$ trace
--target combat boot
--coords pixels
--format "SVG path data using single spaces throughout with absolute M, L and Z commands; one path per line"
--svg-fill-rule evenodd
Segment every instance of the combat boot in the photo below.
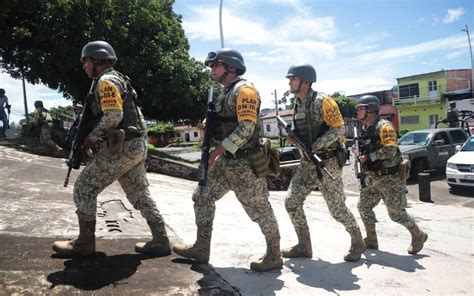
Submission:
M 70 256 L 74 255 L 87 256 L 91 255 L 95 253 L 95 231 L 96 221 L 84 221 L 79 218 L 79 228 L 80 232 L 78 237 L 67 241 L 55 241 L 52 247 L 55 252 L 62 255 Z
M 344 260 L 350 262 L 354 262 L 358 261 L 361 257 L 361 255 L 366 249 L 366 247 L 359 228 L 354 229 L 356 230 L 347 231 L 350 233 L 351 239 L 351 246 L 348 252 L 344 257 Z
M 378 249 L 378 242 L 376 232 L 375 224 L 365 224 L 365 228 L 366 230 L 367 236 L 364 240 L 366 247 L 366 248 L 371 249 Z
M 280 239 L 281 238 L 277 237 L 272 239 L 267 244 L 267 251 L 263 257 L 253 262 L 251 262 L 250 266 L 251 270 L 259 272 L 263 272 L 270 271 L 276 269 L 281 269 L 283 264 L 283 260 L 281 256 L 280 247 Z
M 407 250 L 409 254 L 416 254 L 422 249 L 424 244 L 427 240 L 428 236 L 425 232 L 421 231 L 417 225 L 416 224 L 411 228 L 409 228 L 412 237 L 412 241 L 410 245 Z
M 193 259 L 200 263 L 208 263 L 210 255 L 210 246 L 212 230 L 212 226 L 200 226 L 198 225 L 196 242 L 192 245 L 178 244 L 173 247 L 173 251 L 177 254 L 181 256 Z
M 171 250 L 168 237 L 167 236 L 164 221 L 147 221 L 151 231 L 152 235 L 152 240 L 145 243 L 140 242 L 135 245 L 135 251 L 139 253 L 147 253 L 159 256 L 166 256 L 171 254 Z
M 298 244 L 292 247 L 286 248 L 281 251 L 283 257 L 288 258 L 303 257 L 307 257 L 312 258 L 312 247 L 309 229 L 308 227 L 304 227 L 295 233 L 297 233 L 298 240 Z

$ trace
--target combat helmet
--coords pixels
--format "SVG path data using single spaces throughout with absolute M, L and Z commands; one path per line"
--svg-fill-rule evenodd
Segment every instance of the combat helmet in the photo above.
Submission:
M 304 81 L 310 82 L 313 83 L 317 81 L 317 77 L 316 72 L 313 66 L 309 64 L 293 64 L 289 69 L 287 75 L 284 77 L 288 78 L 296 76 L 297 77 Z
M 41 107 L 41 108 L 45 107 L 43 106 L 43 102 L 40 100 L 38 100 L 34 102 L 34 107 L 37 108 Z
M 114 50 L 110 44 L 104 41 L 99 40 L 97 41 L 93 41 L 88 43 L 83 47 L 81 57 L 81 62 L 84 62 L 84 59 L 88 57 L 92 58 L 96 60 L 111 60 L 113 65 L 117 61 L 117 57 Z
M 380 109 L 380 101 L 377 96 L 371 95 L 365 95 L 361 97 L 360 97 L 356 106 L 356 108 L 361 107 L 368 107 L 368 109 L 374 111 L 374 112 L 378 112 Z
M 237 75 L 242 75 L 246 72 L 246 68 L 243 57 L 237 50 L 229 48 L 225 48 L 215 51 L 209 52 L 207 57 L 205 61 L 205 66 L 209 66 L 213 63 L 219 62 L 225 65 L 232 67 L 236 69 Z

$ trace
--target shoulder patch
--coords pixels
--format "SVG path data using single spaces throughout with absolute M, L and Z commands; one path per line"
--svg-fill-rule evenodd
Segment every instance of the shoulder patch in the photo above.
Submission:
M 239 122 L 247 120 L 256 123 L 257 119 L 258 108 L 260 104 L 260 100 L 256 90 L 249 86 L 242 86 L 239 91 L 239 93 L 236 102 L 237 117 L 237 121 Z
M 397 145 L 397 136 L 393 128 L 390 124 L 384 124 L 380 130 L 379 135 L 381 142 L 382 145 L 385 146 L 390 146 Z
M 339 108 L 335 100 L 331 97 L 327 96 L 323 96 L 322 108 L 323 110 L 323 118 L 327 125 L 332 128 L 336 128 L 344 124 L 344 121 L 339 109 Z
M 102 111 L 109 110 L 123 110 L 123 102 L 121 96 L 120 90 L 115 84 L 105 80 L 100 82 L 99 89 L 99 97 Z

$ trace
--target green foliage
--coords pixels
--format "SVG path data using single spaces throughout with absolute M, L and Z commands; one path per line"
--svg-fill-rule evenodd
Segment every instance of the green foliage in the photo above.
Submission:
M 278 100 L 278 104 L 282 104 L 286 105 L 290 104 L 292 107 L 294 103 L 296 98 L 295 98 L 294 94 L 293 94 L 288 90 L 286 91 L 285 91 L 281 99 Z
M 355 99 L 349 98 L 337 92 L 331 95 L 336 101 L 339 107 L 341 113 L 343 117 L 356 117 L 357 115 L 356 107 L 357 102 Z
M 79 60 L 82 48 L 88 41 L 99 40 L 108 41 L 114 48 L 118 58 L 115 68 L 130 77 L 143 105 L 144 115 L 149 118 L 164 120 L 174 120 L 184 118 L 197 120 L 204 114 L 207 97 L 207 90 L 212 83 L 209 71 L 204 71 L 204 64 L 188 56 L 189 45 L 181 25 L 181 17 L 172 11 L 173 0 L 145 0 L 127 1 L 119 0 L 75 1 L 63 0 L 39 1 L 19 0 L 15 1 L 2 1 L 2 8 L 0 12 L 0 55 L 3 62 L 2 66 L 13 78 L 20 78 L 22 74 L 27 81 L 34 84 L 41 83 L 59 91 L 66 97 L 80 103 L 87 93 L 91 82 L 84 73 Z
M 169 132 L 175 132 L 175 129 L 172 123 L 170 122 L 162 122 L 160 121 L 156 123 L 148 126 L 148 133 L 151 134 L 155 133 L 156 134 L 163 134 Z

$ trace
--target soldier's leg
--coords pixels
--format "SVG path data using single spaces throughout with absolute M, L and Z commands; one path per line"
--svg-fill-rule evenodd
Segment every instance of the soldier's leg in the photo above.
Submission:
M 192 197 L 194 202 L 195 218 L 197 229 L 197 233 L 196 242 L 192 245 L 178 244 L 173 247 L 173 251 L 181 256 L 193 259 L 198 262 L 205 263 L 209 263 L 210 253 L 210 248 L 213 222 L 215 215 L 215 202 L 224 196 L 230 189 L 230 187 L 225 176 L 225 168 L 227 160 L 221 157 L 220 156 L 209 169 L 208 174 L 207 182 L 206 186 L 198 186 L 195 190 Z
M 285 202 L 285 206 L 298 238 L 298 243 L 294 246 L 282 249 L 282 254 L 284 258 L 305 257 L 312 258 L 312 247 L 310 233 L 303 206 L 306 198 L 316 187 L 317 174 L 313 164 L 303 163 L 297 169 L 290 183 Z
M 376 216 L 373 210 L 379 203 L 382 198 L 381 192 L 377 189 L 380 184 L 374 180 L 367 178 L 367 186 L 360 189 L 360 198 L 357 207 L 365 227 L 367 235 L 364 239 L 367 248 L 372 249 L 378 249 L 378 243 L 375 226 L 377 221 Z
M 51 135 L 51 128 L 49 124 L 48 123 L 44 123 L 41 130 L 40 140 L 54 156 L 58 156 L 62 149 L 52 140 Z
M 326 202 L 331 215 L 337 221 L 344 225 L 351 238 L 351 246 L 348 253 L 344 256 L 344 260 L 349 261 L 358 261 L 362 253 L 365 251 L 366 247 L 361 235 L 360 229 L 354 216 L 345 203 L 346 197 L 343 190 L 342 173 L 341 169 L 337 163 L 336 158 L 332 158 L 326 161 L 326 167 L 336 179 L 334 181 L 326 174 L 324 174 L 319 187 L 322 194 Z
M 83 170 L 79 175 L 74 185 L 74 201 L 77 209 L 76 212 L 78 216 L 80 232 L 78 238 L 67 241 L 56 241 L 53 245 L 53 249 L 58 253 L 67 255 L 78 254 L 85 256 L 94 253 L 95 249 L 95 230 L 97 205 L 97 197 L 99 193 L 117 179 L 120 175 L 124 173 L 124 170 L 120 170 L 120 163 L 111 159 L 104 153 L 99 152 Z
M 387 207 L 388 213 L 390 217 L 393 221 L 402 225 L 408 229 L 412 237 L 412 241 L 408 249 L 408 253 L 415 254 L 421 250 L 428 237 L 426 233 L 419 229 L 418 225 L 413 218 L 409 216 L 405 208 L 407 203 L 404 183 L 400 180 L 398 176 L 389 176 L 384 176 L 384 186 L 380 189 L 383 194 L 383 200 Z
M 280 235 L 276 218 L 273 210 L 269 201 L 269 195 L 265 178 L 256 178 L 250 167 L 245 169 L 239 169 L 227 170 L 228 179 L 231 184 L 231 189 L 234 191 L 237 198 L 252 221 L 258 224 L 265 239 L 267 248 L 264 256 L 257 260 L 251 263 L 250 268 L 255 271 L 263 272 L 281 268 L 283 263 L 280 251 Z

